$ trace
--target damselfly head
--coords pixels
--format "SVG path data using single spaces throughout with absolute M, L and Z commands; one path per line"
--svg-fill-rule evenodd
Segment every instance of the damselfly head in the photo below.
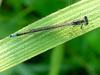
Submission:
M 85 25 L 88 25 L 89 23 L 87 16 L 84 16 L 84 19 Z

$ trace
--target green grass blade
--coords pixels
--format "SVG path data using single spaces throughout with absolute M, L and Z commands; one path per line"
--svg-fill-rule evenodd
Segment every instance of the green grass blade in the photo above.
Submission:
M 0 0 L 0 7 L 2 3 L 2 0 Z
M 60 70 L 62 61 L 63 60 L 64 52 L 64 45 L 59 45 L 61 46 L 57 46 L 57 47 L 53 49 L 51 56 L 51 66 L 49 75 L 59 75 Z
M 50 49 L 70 40 L 75 38 L 88 32 L 100 27 L 100 0 L 83 0 L 81 1 L 76 3 L 70 6 L 56 12 L 36 22 L 31 24 L 17 32 L 22 32 L 29 29 L 37 27 L 41 27 L 43 26 L 50 25 L 58 23 L 65 21 L 69 21 L 77 19 L 83 18 L 84 15 L 88 16 L 89 20 L 89 24 L 88 26 L 84 26 L 84 30 L 80 29 L 80 26 L 75 27 L 69 26 L 66 27 L 61 29 L 57 29 L 49 31 L 42 32 L 40 33 L 36 33 L 19 37 L 13 38 L 7 37 L 1 40 L 0 41 L 0 71 L 3 71 L 20 63 L 33 57 Z

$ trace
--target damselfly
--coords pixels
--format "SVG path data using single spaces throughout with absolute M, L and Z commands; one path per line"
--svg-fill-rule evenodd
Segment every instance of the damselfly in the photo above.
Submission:
M 83 16 L 85 17 L 81 20 L 78 20 L 70 22 L 69 23 L 65 21 L 65 22 L 57 24 L 51 26 L 47 26 L 38 28 L 32 29 L 28 31 L 20 33 L 11 34 L 10 37 L 14 37 L 23 35 L 31 33 L 40 32 L 41 31 L 50 30 L 62 27 L 70 25 L 75 26 L 80 25 L 82 30 L 83 26 L 84 25 L 88 25 L 89 21 L 88 23 L 88 19 L 87 16 Z

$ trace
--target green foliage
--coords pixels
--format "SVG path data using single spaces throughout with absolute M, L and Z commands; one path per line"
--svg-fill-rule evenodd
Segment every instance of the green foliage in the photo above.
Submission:
M 59 75 L 64 75 L 68 74 L 69 75 L 73 74 L 73 75 L 77 74 L 78 75 L 80 71 L 81 70 L 84 74 L 85 75 L 98 75 L 100 74 L 99 69 L 99 62 L 100 64 L 99 58 L 100 53 L 99 49 L 100 49 L 99 45 L 99 41 L 98 41 L 100 37 L 99 35 L 100 31 L 99 27 L 100 27 L 99 19 L 100 15 L 99 13 L 100 11 L 100 7 L 99 0 L 92 1 L 90 0 L 86 0 L 78 2 L 72 5 L 70 5 L 76 1 L 74 0 L 62 0 L 64 1 L 58 0 L 39 0 L 41 1 L 35 0 L 19 0 L 21 1 L 15 0 L 6 0 L 2 2 L 2 5 L 0 11 L 0 39 L 1 37 L 0 44 L 0 69 L 1 71 L 5 70 L 7 71 L 2 72 L 1 75 L 47 75 L 48 73 L 51 75 L 58 75 L 59 72 L 61 74 Z M 51 25 L 53 24 L 62 22 L 66 20 L 68 21 L 71 20 L 83 18 L 84 15 L 88 16 L 89 20 L 89 24 L 88 26 L 84 26 L 84 29 L 82 30 L 78 27 L 69 27 L 55 30 L 51 31 L 38 33 L 27 35 L 21 37 L 13 38 L 5 37 L 8 35 L 20 29 L 22 30 L 18 31 L 19 32 L 24 32 L 22 31 L 37 27 L 41 27 L 47 25 Z M 34 56 L 35 56 L 32 60 L 30 60 L 28 65 L 24 64 L 24 63 L 17 66 L 8 70 L 7 69 L 24 61 L 29 59 Z M 65 43 L 64 46 L 58 47 L 52 50 L 54 52 L 46 51 L 56 46 L 65 42 L 68 41 L 70 42 Z M 72 39 L 83 34 L 93 30 L 93 29 L 97 29 L 93 31 L 80 37 L 73 40 L 70 39 Z M 56 12 L 44 18 L 37 21 L 36 20 L 49 14 L 53 12 L 56 11 Z M 51 56 L 51 65 L 48 65 L 49 57 L 50 54 Z M 66 6 L 69 6 L 61 10 L 57 11 L 59 9 L 60 9 Z M 28 25 L 30 23 L 32 23 L 33 24 Z M 35 23 L 31 22 L 36 21 Z M 29 25 L 26 27 L 23 26 Z M 23 27 L 25 28 L 21 29 Z M 44 54 L 39 54 L 42 53 Z M 35 55 L 40 55 L 38 56 Z M 50 67 L 51 69 L 48 68 Z

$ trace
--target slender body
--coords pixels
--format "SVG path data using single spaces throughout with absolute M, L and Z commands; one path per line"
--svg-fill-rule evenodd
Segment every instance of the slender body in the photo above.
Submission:
M 39 28 L 33 29 L 29 31 L 21 33 L 11 34 L 10 37 L 14 37 L 19 36 L 30 33 L 38 32 L 48 30 L 54 29 L 66 26 L 70 25 L 74 26 L 81 25 L 81 30 L 83 27 L 83 25 L 88 25 L 88 20 L 87 16 L 83 16 L 85 17 L 81 20 L 74 21 L 69 23 L 67 22 L 65 22 L 58 24 L 50 26 L 41 27 Z

